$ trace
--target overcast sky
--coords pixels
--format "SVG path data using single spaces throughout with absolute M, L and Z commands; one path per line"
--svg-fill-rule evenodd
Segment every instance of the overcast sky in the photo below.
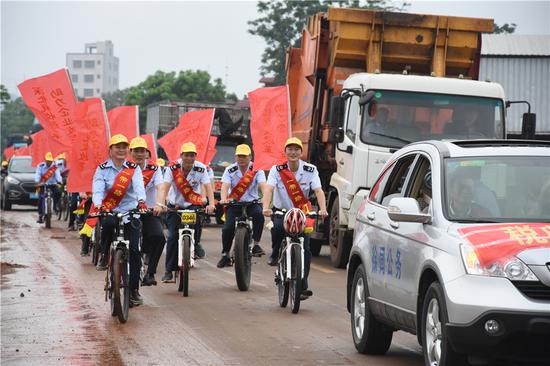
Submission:
M 256 3 L 251 1 L 186 2 L 118 2 L 98 1 L 94 2 L 8 1 L 1 0 L 1 81 L 12 94 L 18 93 L 15 86 L 26 79 L 54 71 L 65 66 L 65 56 L 67 52 L 84 52 L 84 43 L 106 40 L 114 42 L 114 54 L 120 59 L 120 89 L 135 85 L 157 70 L 171 71 L 203 69 L 207 71 L 215 78 L 220 78 L 226 83 L 228 91 L 236 93 L 240 98 L 246 93 L 259 87 L 261 55 L 265 46 L 262 38 L 248 34 L 248 21 L 257 18 Z M 516 34 L 550 34 L 550 0 L 536 2 L 522 1 L 412 1 L 407 11 L 412 12 L 490 18 L 494 18 L 497 23 L 517 23 Z

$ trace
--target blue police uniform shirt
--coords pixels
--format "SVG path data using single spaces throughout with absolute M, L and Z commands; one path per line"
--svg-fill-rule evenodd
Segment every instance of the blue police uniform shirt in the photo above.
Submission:
M 256 171 L 256 173 L 251 183 L 245 193 L 241 196 L 240 201 L 246 202 L 255 200 L 259 199 L 258 188 L 260 183 L 266 182 L 265 174 L 263 170 Z M 243 175 L 237 163 L 233 163 L 225 169 L 221 180 L 223 184 L 224 183 L 230 184 L 230 189 L 228 193 L 228 196 L 243 176 Z M 253 166 L 252 162 L 248 164 L 248 169 Z
M 157 168 L 154 173 L 152 178 L 149 182 L 145 188 L 146 194 L 146 199 L 145 201 L 148 208 L 152 208 L 156 205 L 157 191 L 157 186 L 163 184 L 164 180 L 163 179 L 162 167 L 156 166 Z M 149 163 L 154 164 L 154 161 L 150 160 L 150 161 L 145 160 L 145 167 Z
M 92 189 L 93 193 L 92 200 L 94 205 L 100 205 L 112 187 L 114 183 L 116 176 L 122 171 L 124 167 L 127 167 L 128 161 L 124 161 L 120 168 L 117 169 L 111 159 L 109 159 L 104 163 L 99 165 L 94 175 Z M 145 201 L 146 197 L 143 181 L 143 177 L 141 169 L 138 165 L 134 171 L 131 182 L 126 192 L 119 205 L 111 211 L 121 213 L 129 211 L 136 208 L 139 200 Z
M 299 183 L 305 197 L 308 198 L 310 190 L 314 190 L 321 187 L 321 182 L 317 168 L 313 165 L 300 160 L 299 163 L 299 167 L 297 171 L 293 173 L 296 179 Z M 280 209 L 289 209 L 294 207 L 293 203 L 288 194 L 283 182 L 277 169 L 277 165 L 274 165 L 270 170 L 269 175 L 267 180 L 267 184 L 274 187 L 273 206 Z
M 52 165 L 48 166 L 47 167 L 46 162 L 41 162 L 37 167 L 35 173 L 35 182 L 40 182 L 41 177 L 49 170 L 54 163 L 52 161 Z M 62 178 L 60 168 L 59 170 L 59 166 L 55 171 L 53 175 L 47 180 L 46 184 L 51 185 L 58 183 L 62 183 Z
M 193 167 L 186 178 L 194 192 L 201 194 L 201 184 L 210 184 L 210 178 L 205 165 L 201 162 L 195 161 Z M 164 176 L 164 183 L 170 183 L 170 188 L 167 199 L 169 204 L 185 208 L 191 206 L 191 203 L 186 201 L 184 197 L 178 189 L 173 179 L 173 173 L 170 167 L 166 169 Z M 180 165 L 180 169 L 184 169 L 181 167 L 182 163 L 182 159 L 178 159 L 176 163 Z

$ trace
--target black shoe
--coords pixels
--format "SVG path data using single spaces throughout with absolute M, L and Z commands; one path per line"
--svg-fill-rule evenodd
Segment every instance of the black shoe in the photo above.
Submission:
M 311 290 L 303 290 L 300 295 L 300 300 L 307 300 L 311 295 L 312 297 L 313 293 Z
M 166 271 L 162 278 L 161 279 L 162 282 L 165 283 L 173 282 L 173 275 L 171 271 Z
M 80 255 L 83 257 L 88 255 L 89 253 L 88 248 L 87 250 L 87 246 L 86 248 L 82 248 L 80 252 Z
M 205 257 L 205 251 L 200 243 L 196 243 L 198 244 L 195 244 L 195 254 L 197 258 L 201 259 Z
M 130 305 L 132 306 L 136 306 L 143 305 L 143 299 L 140 294 L 138 289 L 134 289 L 136 290 L 131 290 L 130 297 Z
M 273 252 L 269 257 L 267 263 L 268 265 L 272 266 L 276 266 L 278 261 L 277 255 L 276 257 Z
M 107 259 L 105 255 L 101 255 L 97 265 L 96 268 L 97 271 L 104 271 L 108 269 Z
M 221 258 L 217 264 L 217 268 L 221 268 L 232 265 L 231 264 L 231 260 L 228 256 L 224 254 Z
M 256 257 L 260 257 L 263 255 L 265 255 L 265 251 L 262 249 L 260 245 L 256 244 L 255 244 L 252 249 L 252 256 Z
M 153 274 L 147 273 L 144 277 L 142 281 L 142 286 L 146 286 L 157 285 L 157 281 L 155 279 Z
M 36 222 L 40 224 L 44 223 L 43 218 L 40 216 Z

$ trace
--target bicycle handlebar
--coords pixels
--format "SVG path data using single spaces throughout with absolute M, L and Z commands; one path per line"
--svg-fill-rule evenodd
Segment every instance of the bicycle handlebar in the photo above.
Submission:
M 126 212 L 120 213 L 118 213 L 110 211 L 101 211 L 94 214 L 91 214 L 87 217 L 94 218 L 95 218 L 111 216 L 119 218 L 122 218 L 126 216 L 137 214 L 142 215 L 146 215 L 152 213 L 152 209 L 148 209 L 146 213 L 142 213 L 139 209 L 133 209 Z
M 277 216 L 281 217 L 285 215 L 288 210 L 286 209 L 276 209 L 278 210 L 273 210 L 273 215 L 272 213 L 271 217 Z M 316 218 L 319 216 L 317 212 L 310 211 L 312 212 L 306 213 L 304 212 L 305 216 L 311 218 Z
M 222 203 L 220 204 L 223 206 L 233 207 L 244 206 L 248 206 L 254 204 L 261 203 L 261 200 L 257 199 L 258 200 L 248 201 L 234 201 L 232 200 L 228 202 Z
M 168 207 L 167 210 L 167 212 L 183 213 L 188 212 L 194 212 L 200 214 L 207 214 L 204 208 L 200 207 L 201 208 L 174 208 Z

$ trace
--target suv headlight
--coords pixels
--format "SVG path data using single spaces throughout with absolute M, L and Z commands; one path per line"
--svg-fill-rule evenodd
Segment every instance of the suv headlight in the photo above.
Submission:
M 15 178 L 11 176 L 7 176 L 6 181 L 11 184 L 18 184 L 21 182 Z
M 538 279 L 529 268 L 529 267 L 516 257 L 515 256 L 505 257 L 484 266 L 481 265 L 477 255 L 473 247 L 469 245 L 461 244 L 461 256 L 467 273 L 471 275 L 477 275 L 497 277 L 504 277 L 511 280 L 532 281 L 538 281 Z

